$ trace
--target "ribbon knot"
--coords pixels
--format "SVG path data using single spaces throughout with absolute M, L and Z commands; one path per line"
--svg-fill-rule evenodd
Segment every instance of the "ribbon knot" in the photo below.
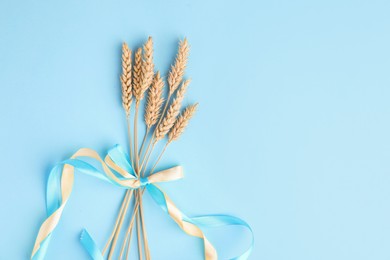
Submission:
M 149 184 L 150 184 L 148 177 L 142 177 L 139 179 L 140 183 L 140 187 L 143 187 Z

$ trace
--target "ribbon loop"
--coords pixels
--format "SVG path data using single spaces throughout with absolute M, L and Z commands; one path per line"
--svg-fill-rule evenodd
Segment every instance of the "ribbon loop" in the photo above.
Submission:
M 180 166 L 176 166 L 171 168 L 157 172 L 152 174 L 148 177 L 149 183 L 157 183 L 168 182 L 178 180 L 183 178 L 184 177 L 183 168 Z

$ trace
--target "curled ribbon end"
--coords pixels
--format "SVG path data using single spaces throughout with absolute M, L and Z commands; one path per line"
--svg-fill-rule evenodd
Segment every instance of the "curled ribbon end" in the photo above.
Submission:
M 80 240 L 85 249 L 91 257 L 92 259 L 97 260 L 104 260 L 103 256 L 96 243 L 86 229 L 84 228 L 81 233 L 80 236 Z

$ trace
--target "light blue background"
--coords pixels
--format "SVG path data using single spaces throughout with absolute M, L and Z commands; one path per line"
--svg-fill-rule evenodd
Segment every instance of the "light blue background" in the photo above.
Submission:
M 44 218 L 44 192 L 47 175 L 53 165 L 69 156 L 80 147 L 91 147 L 102 153 L 115 143 L 127 144 L 124 116 L 120 104 L 120 48 L 122 41 L 127 41 L 132 48 L 139 46 L 150 34 L 154 37 L 157 68 L 166 73 L 175 53 L 177 40 L 187 35 L 192 47 L 187 76 L 194 79 L 185 102 L 200 102 L 199 111 L 181 140 L 169 148 L 160 167 L 181 163 L 185 168 L 186 178 L 180 182 L 163 185 L 173 199 L 187 214 L 226 213 L 242 217 L 252 225 L 256 236 L 256 245 L 251 259 L 274 260 L 322 260 L 369 259 L 382 260 L 390 258 L 390 149 L 390 35 L 389 1 L 288 1 L 200 1 L 178 0 L 152 1 L 36 1 L 17 1 L 1 0 L 0 5 L 0 122 L 1 164 L 0 179 L 1 213 L 0 259 L 28 259 L 39 227 Z M 85 225 L 101 245 L 105 243 L 112 226 L 123 192 L 98 180 L 78 175 L 75 180 L 75 188 L 49 250 L 47 259 L 86 259 L 87 255 L 78 243 L 78 234 Z M 202 259 L 201 241 L 187 236 L 145 196 L 148 233 L 153 259 Z M 209 233 L 224 258 L 232 256 L 245 246 L 248 237 L 236 229 Z

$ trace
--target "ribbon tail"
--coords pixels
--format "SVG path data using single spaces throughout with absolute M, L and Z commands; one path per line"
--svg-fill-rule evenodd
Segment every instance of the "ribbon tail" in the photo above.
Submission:
M 97 245 L 91 236 L 86 229 L 83 229 L 81 234 L 80 237 L 80 241 L 83 246 L 93 260 L 104 260 L 104 258 L 102 254 Z
M 45 238 L 40 245 L 40 247 L 36 254 L 33 255 L 31 259 L 34 260 L 43 260 L 46 254 L 47 250 L 48 247 L 50 242 L 51 236 L 51 234 L 50 234 Z
M 146 186 L 146 188 L 151 196 L 160 207 L 178 224 L 181 229 L 189 235 L 199 238 L 203 240 L 204 248 L 204 256 L 205 260 L 217 260 L 218 258 L 217 253 L 213 245 L 209 241 L 203 232 L 198 226 L 193 223 L 185 221 L 184 219 L 188 219 L 174 204 L 167 195 L 159 188 L 155 184 L 151 184 Z
M 246 222 L 236 217 L 225 215 L 206 215 L 193 218 L 189 218 L 176 207 L 167 195 L 167 194 L 154 184 L 151 184 L 146 187 L 149 193 L 156 203 L 176 222 L 183 231 L 192 236 L 198 237 L 202 239 L 204 243 L 204 252 L 206 260 L 217 260 L 218 258 L 217 253 L 213 245 L 208 240 L 201 229 L 202 228 L 212 228 L 229 226 L 233 225 L 237 225 L 245 227 L 251 232 L 252 239 L 250 247 L 245 252 L 230 260 L 247 260 L 250 254 L 251 254 L 254 242 L 254 238 L 252 230 Z
M 250 231 L 251 238 L 251 242 L 249 247 L 240 255 L 230 259 L 231 260 L 244 260 L 248 259 L 253 249 L 254 245 L 254 236 L 253 231 L 249 224 L 243 220 L 239 218 L 229 215 L 205 215 L 201 216 L 195 217 L 185 220 L 194 223 L 203 228 L 217 228 L 229 226 L 242 226 Z

